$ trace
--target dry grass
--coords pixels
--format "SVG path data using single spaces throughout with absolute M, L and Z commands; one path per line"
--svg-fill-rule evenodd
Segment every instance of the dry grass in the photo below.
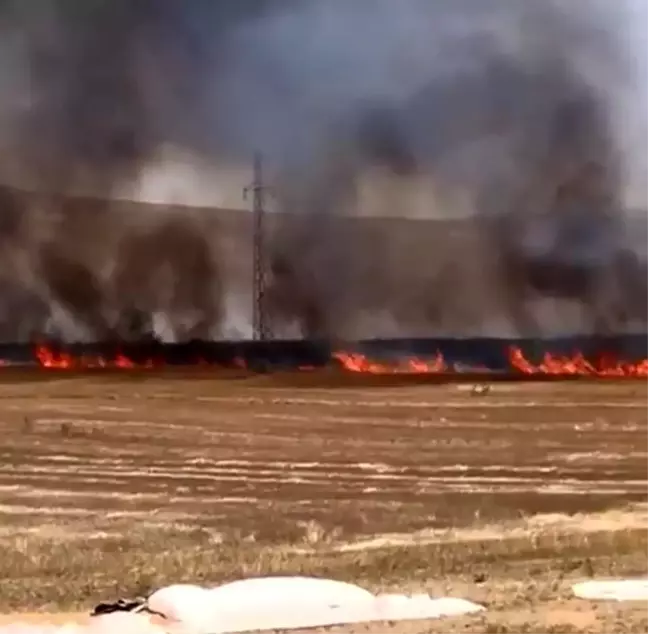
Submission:
M 52 375 L 44 381 L 0 385 L 2 528 L 0 532 L 0 611 L 87 609 L 101 600 L 143 594 L 170 582 L 215 583 L 252 575 L 298 573 L 335 577 L 370 587 L 459 596 L 485 604 L 489 611 L 469 618 L 414 624 L 375 625 L 338 631 L 395 632 L 645 632 L 648 621 L 646 607 L 621 604 L 596 606 L 570 597 L 571 584 L 583 578 L 645 574 L 648 569 L 648 514 L 646 501 L 646 385 L 630 382 L 498 385 L 479 397 L 457 385 L 343 386 L 328 390 L 311 384 L 291 387 L 286 376 L 273 385 L 272 379 L 217 381 L 202 377 L 163 379 L 153 376 L 127 382 L 120 377 L 72 377 Z
M 521 614 L 532 612 L 542 621 L 544 605 L 562 605 L 562 610 L 585 603 L 569 598 L 570 585 L 581 578 L 638 575 L 647 571 L 648 533 L 644 528 L 592 533 L 552 530 L 528 531 L 526 536 L 480 540 L 456 540 L 437 543 L 339 552 L 326 544 L 291 546 L 258 545 L 239 536 L 216 540 L 210 533 L 197 529 L 191 532 L 169 529 L 144 531 L 131 530 L 129 534 L 58 540 L 52 536 L 6 537 L 0 540 L 0 574 L 4 580 L 0 608 L 4 612 L 38 608 L 42 610 L 86 610 L 101 599 L 143 595 L 162 585 L 181 581 L 209 584 L 263 574 L 308 574 L 347 580 L 378 590 L 422 591 L 460 596 L 485 604 L 488 608 L 486 615 L 456 620 L 462 632 L 469 623 L 474 631 L 510 631 L 502 628 L 513 612 Z M 612 613 L 642 614 L 636 607 L 619 606 Z M 444 620 L 427 631 L 450 631 Z M 614 631 L 607 616 L 600 625 L 602 631 Z
M 87 608 L 100 597 L 144 594 L 163 584 L 179 581 L 214 583 L 246 576 L 277 573 L 315 574 L 350 580 L 376 589 L 407 588 L 437 589 L 441 586 L 449 590 L 453 583 L 476 584 L 472 595 L 478 600 L 486 594 L 490 609 L 521 607 L 529 603 L 560 597 L 566 580 L 583 577 L 642 574 L 646 569 L 647 538 L 644 529 L 585 535 L 552 533 L 510 540 L 461 542 L 378 549 L 341 553 L 324 548 L 302 553 L 291 548 L 261 546 L 233 539 L 218 542 L 200 530 L 190 533 L 169 531 L 142 531 L 123 536 L 97 537 L 85 541 L 30 538 L 4 539 L 0 542 L 1 570 L 3 577 L 2 609 L 11 610 L 28 607 L 55 608 Z M 517 587 L 516 596 L 505 596 L 499 584 L 506 577 L 508 588 Z M 495 596 L 487 591 L 490 580 L 496 581 Z

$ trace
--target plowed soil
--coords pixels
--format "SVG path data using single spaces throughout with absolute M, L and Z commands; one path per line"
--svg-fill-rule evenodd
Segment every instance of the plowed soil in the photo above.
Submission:
M 0 501 L 0 574 L 4 580 L 0 600 L 3 611 L 85 609 L 102 600 L 145 593 L 161 584 L 180 581 L 219 582 L 251 574 L 304 572 L 348 579 L 369 587 L 450 593 L 487 604 L 486 615 L 451 621 L 391 625 L 391 631 L 647 631 L 648 613 L 644 606 L 597 606 L 569 598 L 570 584 L 583 578 L 647 573 L 647 383 L 633 380 L 496 383 L 477 389 L 469 383 L 446 383 L 437 377 L 390 380 L 380 377 L 342 377 L 325 372 L 253 377 L 202 372 L 95 374 L 77 375 L 63 372 L 7 373 L 0 377 Z M 387 631 L 383 625 L 354 631 Z

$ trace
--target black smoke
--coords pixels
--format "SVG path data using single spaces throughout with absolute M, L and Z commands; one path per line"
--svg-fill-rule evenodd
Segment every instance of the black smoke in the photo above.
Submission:
M 190 312 L 189 324 L 174 324 L 181 334 L 209 336 L 205 321 L 218 325 L 221 299 L 218 262 L 207 237 L 186 213 L 156 220 L 157 225 L 142 231 L 121 231 L 108 250 L 100 253 L 102 245 L 124 222 L 112 200 L 119 188 L 134 183 L 164 143 L 192 144 L 184 124 L 200 101 L 201 84 L 209 70 L 209 58 L 193 36 L 193 13 L 209 15 L 215 38 L 221 25 L 220 13 L 230 20 L 246 13 L 219 3 L 209 9 L 207 3 L 195 2 L 188 12 L 177 2 L 110 0 L 60 0 L 28 5 L 21 3 L 4 3 L 5 28 L 22 36 L 23 46 L 13 63 L 21 63 L 28 78 L 27 105 L 13 118 L 14 152 L 22 168 L 21 178 L 38 196 L 9 189 L 2 190 L 2 238 L 28 254 L 23 281 L 12 293 L 34 295 L 40 308 L 36 323 L 12 336 L 34 336 L 34 331 L 70 338 L 102 339 L 146 337 L 154 330 L 153 315 L 164 311 L 168 316 Z M 170 287 L 152 289 L 152 280 L 159 279 Z
M 529 334 L 547 327 L 535 316 L 534 297 L 553 297 L 584 306 L 586 327 L 611 331 L 645 319 L 646 265 L 627 241 L 627 172 L 636 157 L 621 143 L 619 103 L 636 80 L 627 46 L 627 3 L 535 2 L 452 0 L 327 0 L 44 0 L 34 5 L 14 0 L 0 4 L 4 83 L 0 106 L 2 176 L 38 193 L 29 196 L 7 187 L 0 198 L 0 235 L 3 247 L 3 335 L 27 338 L 40 331 L 74 338 L 147 337 L 165 320 L 180 338 L 217 335 L 225 310 L 222 252 L 194 215 L 179 208 L 138 225 L 113 199 L 117 191 L 134 183 L 165 146 L 177 146 L 218 166 L 249 163 L 254 152 L 262 150 L 275 176 L 276 206 L 286 214 L 273 224 L 268 265 L 272 280 L 267 299 L 277 330 L 326 337 L 368 336 L 385 333 L 484 332 L 498 313 L 512 329 Z M 455 242 L 411 224 L 371 224 L 357 218 L 367 210 L 363 193 L 376 172 L 391 183 L 390 216 L 456 219 L 469 209 L 472 220 L 457 221 L 468 236 Z M 412 203 L 412 192 L 422 184 L 431 186 Z M 30 318 L 12 319 L 19 307 Z
M 311 178 L 312 163 L 305 160 L 291 177 L 301 195 L 289 203 L 296 214 L 277 235 L 273 259 L 274 287 L 271 293 L 281 320 L 291 316 L 308 336 L 358 336 L 369 315 L 386 315 L 405 331 L 424 322 L 428 332 L 448 328 L 456 333 L 480 333 L 492 313 L 503 313 L 511 330 L 524 335 L 536 335 L 561 327 L 560 313 L 544 324 L 537 316 L 534 301 L 542 298 L 579 305 L 584 314 L 580 327 L 603 334 L 647 324 L 646 257 L 629 248 L 623 157 L 611 103 L 621 98 L 605 73 L 589 72 L 583 60 L 624 72 L 617 32 L 606 29 L 595 4 L 577 4 L 581 10 L 565 12 L 565 5 L 528 3 L 528 12 L 522 9 L 515 27 L 497 22 L 490 36 L 480 29 L 489 16 L 458 2 L 453 9 L 443 5 L 447 17 L 454 11 L 468 18 L 467 34 L 438 48 L 444 61 L 430 59 L 430 72 L 417 90 L 352 108 L 352 116 L 343 113 L 335 128 L 332 153 L 328 136 L 316 154 L 318 178 Z M 357 205 L 357 181 L 368 166 L 383 166 L 407 188 L 409 175 L 426 178 L 467 191 L 476 218 L 473 222 L 479 246 L 477 251 L 449 253 L 442 237 L 423 246 L 412 239 L 408 252 L 389 257 L 389 244 L 363 244 L 339 216 L 353 216 Z M 513 54 L 506 44 L 516 27 L 522 42 Z M 495 2 L 486 9 L 496 15 L 507 3 Z M 430 216 L 438 215 L 438 200 L 430 199 Z M 396 215 L 407 215 L 406 205 L 389 210 Z M 452 207 L 443 211 L 452 218 Z

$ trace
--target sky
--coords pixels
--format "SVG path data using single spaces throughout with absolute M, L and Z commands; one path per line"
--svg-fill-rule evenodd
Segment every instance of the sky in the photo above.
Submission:
M 629 75 L 619 85 L 616 95 L 613 87 L 604 85 L 600 89 L 610 92 L 609 103 L 624 155 L 627 185 L 625 192 L 627 207 L 641 211 L 647 208 L 648 200 L 648 3 L 644 0 L 620 0 L 608 14 L 611 18 L 608 23 L 622 45 Z M 251 181 L 251 157 L 247 165 L 244 161 L 216 167 L 189 151 L 175 149 L 161 153 L 159 162 L 146 167 L 139 182 L 122 195 L 144 201 L 177 203 L 199 206 L 214 206 L 247 209 L 241 190 Z M 366 170 L 361 178 L 360 213 L 382 214 L 378 201 L 389 197 L 396 181 L 384 170 Z M 427 177 L 413 178 L 407 182 L 409 203 L 404 206 L 412 217 L 421 217 L 430 213 L 430 205 L 425 204 L 426 198 L 434 188 Z M 290 25 L 279 22 L 275 30 L 290 32 Z M 465 214 L 470 214 L 470 209 L 465 205 L 461 208 Z M 403 24 L 408 21 L 404 10 Z M 585 0 L 590 1 L 593 7 L 597 0 Z M 401 187 L 398 195 L 404 195 Z M 404 28 L 402 24 L 395 29 Z
M 631 93 L 619 104 L 621 111 L 618 119 L 627 124 L 621 128 L 623 137 L 628 146 L 627 155 L 637 157 L 628 165 L 631 183 L 629 196 L 631 206 L 645 208 L 648 197 L 648 3 L 644 0 L 630 0 L 627 10 L 629 14 L 624 22 L 628 31 L 626 42 L 632 66 L 633 75 L 636 79 L 636 99 Z
M 302 18 L 277 19 L 260 33 L 242 33 L 242 41 L 246 46 L 253 41 L 273 52 L 274 63 L 286 66 L 286 75 L 308 88 L 308 100 L 313 101 L 335 98 L 326 81 L 315 81 L 308 76 L 313 67 L 303 60 L 309 57 L 320 62 L 320 72 L 330 77 L 343 99 L 358 99 L 361 95 L 382 94 L 391 87 L 402 88 L 402 75 L 407 75 L 412 85 L 428 71 L 418 67 L 416 61 L 427 58 L 414 52 L 411 60 L 400 53 L 406 40 L 425 42 L 425 25 L 416 19 L 416 14 L 403 9 L 391 22 L 375 23 L 373 33 L 368 33 L 357 43 L 348 33 L 342 32 L 334 14 L 311 12 L 321 22 L 314 31 L 315 37 L 297 35 L 304 32 Z M 115 196 L 159 203 L 165 202 L 201 206 L 219 206 L 244 209 L 248 207 L 242 196 L 242 190 L 251 178 L 253 142 L 243 141 L 248 145 L 249 163 L 240 156 L 235 163 L 216 166 L 188 150 L 167 146 L 143 169 L 138 181 L 115 192 Z M 648 207 L 648 98 L 648 3 L 644 0 L 615 0 L 619 15 L 625 14 L 628 19 L 618 21 L 625 43 L 630 80 L 614 99 L 616 123 L 626 156 L 627 198 L 630 207 Z M 24 102 L 29 85 L 19 64 L 5 63 L 0 68 L 0 88 L 3 94 L 3 114 L 9 119 Z M 393 70 L 396 79 L 388 86 L 381 74 L 362 76 L 351 67 L 340 72 L 345 55 L 362 68 L 365 61 L 363 55 L 399 59 Z M 234 131 L 241 136 L 251 123 L 249 138 L 277 142 L 273 135 L 285 135 L 287 130 L 270 118 L 264 124 L 253 107 L 246 118 L 233 122 L 242 128 Z M 235 97 L 224 108 L 240 109 L 248 107 L 240 97 L 247 94 L 237 83 L 237 69 L 247 73 L 258 61 L 244 56 L 239 63 L 239 67 L 226 74 L 225 83 Z M 367 174 L 362 187 L 367 196 L 367 208 L 380 196 L 371 192 L 373 185 L 378 192 L 390 188 L 384 173 L 378 179 Z M 19 34 L 3 32 L 3 53 L 10 51 L 18 58 L 24 45 Z M 427 184 L 411 179 L 412 198 L 430 189 Z M 361 12 L 350 11 L 347 17 L 351 30 L 363 22 Z M 461 21 L 448 21 L 449 25 L 461 33 Z M 11 130 L 0 140 L 11 145 Z M 577 1 L 581 6 L 590 1 L 596 5 L 598 0 Z M 258 94 L 262 96 L 269 87 L 261 87 Z M 340 45 L 330 46 L 330 41 L 338 41 Z M 21 180 L 15 174 L 9 178 Z

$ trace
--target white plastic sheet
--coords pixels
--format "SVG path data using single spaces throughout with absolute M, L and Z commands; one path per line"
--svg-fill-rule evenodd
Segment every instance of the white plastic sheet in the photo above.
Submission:
M 296 629 L 388 620 L 431 619 L 466 614 L 483 610 L 482 606 L 461 599 L 449 598 L 432 598 L 427 595 L 375 595 L 358 586 L 334 580 L 294 576 L 296 577 L 267 577 L 237 581 L 207 590 L 196 586 L 171 586 L 157 591 L 147 600 L 150 609 L 182 621 L 206 634 L 235 633 L 263 629 Z
M 458 598 L 432 598 L 427 595 L 374 594 L 356 585 L 333 580 L 302 577 L 266 577 L 236 581 L 212 589 L 188 584 L 171 585 L 154 592 L 147 601 L 148 609 L 164 616 L 163 623 L 154 624 L 146 613 L 115 612 L 91 619 L 89 625 L 49 626 L 25 626 L 15 625 L 0 627 L 0 634 L 164 634 L 231 634 L 257 630 L 296 629 L 367 622 L 430 619 L 467 614 L 484 610 L 483 606 Z
M 648 602 L 648 578 L 641 579 L 605 580 L 600 581 L 593 580 L 575 584 L 572 588 L 575 595 L 580 598 L 592 600 L 638 601 Z

